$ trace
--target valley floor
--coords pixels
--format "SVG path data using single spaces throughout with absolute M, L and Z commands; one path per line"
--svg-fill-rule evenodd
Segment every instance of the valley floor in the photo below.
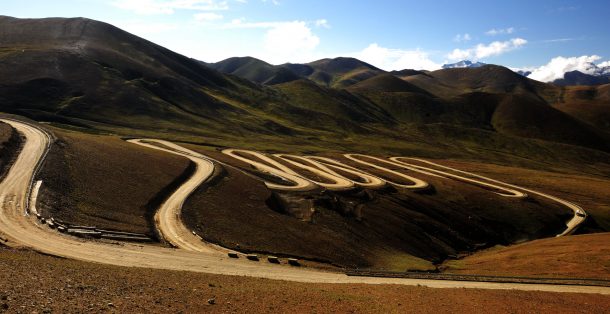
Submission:
M 243 277 L 103 265 L 47 256 L 28 250 L 0 248 L 0 311 L 17 312 L 141 312 L 145 311 L 156 312 L 232 312 L 246 309 L 258 312 L 313 312 L 440 313 L 471 312 L 518 313 L 600 313 L 610 307 L 610 295 L 553 293 L 526 291 L 462 289 L 443 289 L 390 285 L 336 284 L 308 284 Z M 208 304 L 212 298 L 215 304 Z

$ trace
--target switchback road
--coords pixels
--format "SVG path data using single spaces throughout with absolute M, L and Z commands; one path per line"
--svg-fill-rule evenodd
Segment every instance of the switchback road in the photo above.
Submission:
M 25 205 L 38 162 L 44 155 L 48 147 L 49 139 L 46 133 L 28 124 L 8 119 L 0 119 L 19 131 L 25 138 L 25 143 L 15 162 L 0 184 L 0 233 L 8 240 L 7 245 L 28 247 L 47 254 L 80 260 L 123 266 L 200 272 L 229 275 L 237 275 L 291 281 L 317 283 L 354 283 L 379 284 L 422 285 L 437 288 L 466 288 L 531 290 L 555 292 L 588 293 L 610 294 L 610 288 L 586 286 L 570 286 L 539 284 L 493 283 L 416 279 L 359 277 L 350 277 L 346 274 L 248 261 L 244 259 L 233 259 L 211 252 L 200 252 L 126 243 L 115 244 L 106 242 L 84 240 L 57 232 L 39 224 L 35 218 L 25 214 Z

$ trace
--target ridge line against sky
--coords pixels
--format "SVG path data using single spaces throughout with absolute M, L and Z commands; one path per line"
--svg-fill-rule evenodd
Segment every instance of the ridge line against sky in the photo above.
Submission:
M 443 64 L 466 59 L 531 70 L 537 73 L 537 79 L 546 80 L 560 76 L 569 69 L 584 69 L 594 62 L 605 64 L 610 56 L 610 43 L 606 29 L 610 29 L 610 23 L 604 15 L 610 11 L 610 4 L 606 1 L 487 1 L 469 1 L 462 3 L 451 1 L 436 1 L 432 4 L 419 1 L 365 1 L 225 0 L 71 0 L 59 1 L 23 0 L 0 3 L 0 14 L 24 18 L 59 17 L 73 17 L 80 16 L 104 21 L 180 53 L 207 62 L 214 62 L 234 56 L 251 56 L 273 64 L 310 62 L 314 60 L 341 56 L 357 58 L 385 70 L 398 70 L 407 68 L 433 70 L 440 68 Z

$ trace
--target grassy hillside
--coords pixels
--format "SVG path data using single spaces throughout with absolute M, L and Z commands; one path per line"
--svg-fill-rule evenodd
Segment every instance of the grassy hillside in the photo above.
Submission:
M 270 85 L 287 82 L 299 79 L 301 77 L 285 67 L 271 65 L 263 61 L 250 57 L 234 57 L 215 63 L 208 64 L 208 66 L 223 73 L 230 74 L 244 78 L 257 83 Z
M 514 136 L 535 138 L 598 149 L 607 148 L 607 139 L 596 130 L 598 123 L 586 121 L 590 126 L 536 105 L 536 118 L 528 118 L 529 104 L 502 102 L 505 94 L 543 101 L 560 99 L 561 90 L 553 86 L 528 80 L 505 68 L 490 66 L 474 69 L 450 69 L 406 76 L 407 85 L 365 63 L 351 58 L 325 59 L 303 65 L 281 65 L 297 75 L 311 78 L 276 85 L 272 88 L 231 75 L 224 75 L 198 62 L 175 53 L 104 23 L 86 19 L 18 19 L 2 17 L 0 62 L 12 65 L 0 68 L 0 110 L 27 116 L 38 120 L 125 135 L 151 136 L 214 145 L 257 147 L 263 149 L 274 146 L 313 150 L 331 147 L 385 153 L 421 152 L 428 155 L 443 152 L 450 156 L 479 155 L 488 159 L 497 154 L 513 155 L 527 146 L 507 148 L 506 142 L 516 143 Z M 310 83 L 320 79 L 332 86 L 346 82 L 355 85 L 351 91 L 324 87 Z M 237 59 L 227 70 L 238 70 L 244 63 L 262 66 L 258 60 Z M 547 113 L 571 125 L 555 135 L 556 126 L 562 124 L 543 118 Z M 544 144 L 546 150 L 531 152 L 532 156 L 545 156 L 551 144 Z M 520 118 L 526 116 L 528 132 L 521 132 Z M 494 114 L 495 108 L 502 105 L 502 114 Z M 437 143 L 445 143 L 442 151 Z
M 235 75 L 261 84 L 272 85 L 290 82 L 299 79 L 309 79 L 324 87 L 342 88 L 346 87 L 384 72 L 374 66 L 353 58 L 345 58 L 341 57 L 333 59 L 323 59 L 305 64 L 293 64 L 271 65 L 263 61 L 250 57 L 232 57 L 216 63 L 207 64 L 207 66 L 223 73 Z

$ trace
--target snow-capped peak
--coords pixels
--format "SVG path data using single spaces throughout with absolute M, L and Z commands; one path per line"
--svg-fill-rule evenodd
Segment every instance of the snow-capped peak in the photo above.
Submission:
M 486 65 L 485 63 L 479 62 L 473 62 L 469 60 L 463 60 L 456 63 L 449 64 L 445 64 L 441 67 L 444 69 L 455 68 L 475 68 L 480 67 Z

